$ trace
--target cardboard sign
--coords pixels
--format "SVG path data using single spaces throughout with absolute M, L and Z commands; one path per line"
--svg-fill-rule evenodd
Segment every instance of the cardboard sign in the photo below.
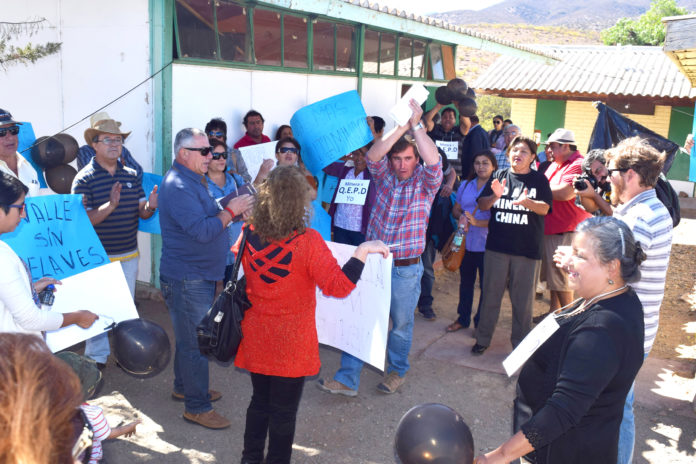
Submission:
M 386 260 L 381 255 L 369 254 L 361 277 L 352 293 L 346 298 L 327 297 L 317 288 L 316 324 L 319 342 L 342 350 L 358 358 L 380 370 L 384 370 L 391 297 L 391 270 L 393 257 L 391 253 Z M 352 255 L 356 247 L 332 242 L 326 242 L 340 266 L 345 264 Z
M 275 147 L 277 142 L 273 141 L 239 148 L 252 180 L 253 181 L 257 176 L 264 159 L 271 159 L 275 160 Z
M 159 218 L 159 210 L 158 208 L 151 217 L 147 219 L 143 219 L 139 218 L 139 225 L 138 229 L 143 232 L 154 234 L 161 234 Z M 155 185 L 161 186 L 163 177 L 156 174 L 143 172 L 142 185 L 146 198 L 148 198 Z
M 100 316 L 90 328 L 84 329 L 74 324 L 57 330 L 46 333 L 46 342 L 52 352 L 56 352 L 111 329 L 114 323 L 139 317 L 121 266 L 117 261 L 97 268 L 89 270 L 62 280 L 62 285 L 57 285 L 54 303 L 51 310 L 56 312 L 65 313 L 80 310 L 88 310 Z
M 369 186 L 370 180 L 354 179 L 342 179 L 338 187 L 335 202 L 339 203 L 359 205 L 364 205 L 365 203 Z
M 408 122 L 412 115 L 412 111 L 409 105 L 410 100 L 413 99 L 417 101 L 420 106 L 427 100 L 429 93 L 422 84 L 413 84 L 405 94 L 401 98 L 394 107 L 390 110 L 389 114 L 392 118 L 399 126 L 403 126 Z
M 349 153 L 368 144 L 373 138 L 372 134 L 366 121 L 367 116 L 357 91 L 349 91 L 320 101 L 302 108 L 293 115 L 290 121 L 294 136 L 300 143 L 302 148 L 301 155 L 303 162 L 310 172 L 318 176 L 321 170 L 328 165 Z
M 26 198 L 26 215 L 14 232 L 2 235 L 0 239 L 6 242 L 29 267 L 34 281 L 46 275 L 60 280 L 65 278 L 109 263 L 107 255 L 87 215 L 82 202 L 82 195 L 69 194 L 71 195 L 50 195 Z
M 435 141 L 436 146 L 442 149 L 448 159 L 452 159 L 454 160 L 458 159 L 459 155 L 459 143 L 456 141 L 443 141 L 437 140 L 439 141 Z

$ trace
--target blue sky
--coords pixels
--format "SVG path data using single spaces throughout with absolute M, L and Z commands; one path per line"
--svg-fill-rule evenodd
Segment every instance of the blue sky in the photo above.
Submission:
M 388 0 L 384 1 L 374 0 L 381 5 L 383 4 L 417 14 L 426 14 L 434 12 L 441 12 L 464 9 L 479 10 L 503 1 L 501 0 L 411 0 Z

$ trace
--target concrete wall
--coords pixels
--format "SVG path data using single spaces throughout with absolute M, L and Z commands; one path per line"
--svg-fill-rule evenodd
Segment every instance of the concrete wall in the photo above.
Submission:
M 118 2 L 67 0 L 27 0 L 2 3 L 2 21 L 19 22 L 46 18 L 45 27 L 33 36 L 19 35 L 14 44 L 21 47 L 27 43 L 62 42 L 61 51 L 27 66 L 20 64 L 1 71 L 0 107 L 9 110 L 17 120 L 31 122 L 37 137 L 54 134 L 86 117 L 88 119 L 65 131 L 76 139 L 81 146 L 85 143 L 83 133 L 89 125 L 89 115 L 116 98 L 150 75 L 148 2 L 143 0 L 122 0 Z M 147 172 L 152 170 L 152 123 L 151 86 L 148 82 L 104 109 L 114 118 L 122 122 L 122 128 L 133 132 L 125 144 Z M 139 234 L 141 257 L 139 280 L 150 281 L 150 243 L 148 234 Z

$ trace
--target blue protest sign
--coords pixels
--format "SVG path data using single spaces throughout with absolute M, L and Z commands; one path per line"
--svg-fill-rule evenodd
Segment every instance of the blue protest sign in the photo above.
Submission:
M 154 234 L 161 234 L 159 218 L 159 208 L 149 219 L 139 219 L 139 230 L 143 232 Z M 148 197 L 155 185 L 160 186 L 162 181 L 162 176 L 151 173 L 143 172 L 142 185 L 146 197 Z
M 317 175 L 326 166 L 352 151 L 367 145 L 373 138 L 372 134 L 366 121 L 367 116 L 357 91 L 349 91 L 320 101 L 302 108 L 293 115 L 290 121 L 294 136 L 300 143 L 302 148 L 301 156 L 304 163 L 311 173 Z
M 109 259 L 89 219 L 82 203 L 82 195 L 48 195 L 26 198 L 26 216 L 12 233 L 3 234 L 0 238 L 8 244 L 29 267 L 34 280 L 47 276 L 62 279 L 108 263 Z
M 18 146 L 17 151 L 33 166 L 37 173 L 39 182 L 41 188 L 46 188 L 47 186 L 44 176 L 43 170 L 34 161 L 31 155 L 31 148 L 35 142 L 36 138 L 33 130 L 32 123 L 24 122 L 19 126 L 20 130 L 18 136 Z
M 329 241 L 331 240 L 331 218 L 321 205 L 321 201 L 319 199 L 312 201 L 312 207 L 313 211 L 311 216 L 310 227 L 318 231 L 324 240 Z

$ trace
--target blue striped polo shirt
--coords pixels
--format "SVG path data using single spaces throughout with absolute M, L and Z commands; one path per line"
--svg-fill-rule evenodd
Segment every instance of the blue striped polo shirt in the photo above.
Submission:
M 87 210 L 96 209 L 109 201 L 112 187 L 116 182 L 120 182 L 122 187 L 118 206 L 102 223 L 93 226 L 108 255 L 114 255 L 128 253 L 137 250 L 137 236 L 139 213 L 139 203 L 146 200 L 141 181 L 134 169 L 123 166 L 119 161 L 113 176 L 106 170 L 100 166 L 95 157 L 77 173 L 72 185 L 72 193 L 84 195 Z

